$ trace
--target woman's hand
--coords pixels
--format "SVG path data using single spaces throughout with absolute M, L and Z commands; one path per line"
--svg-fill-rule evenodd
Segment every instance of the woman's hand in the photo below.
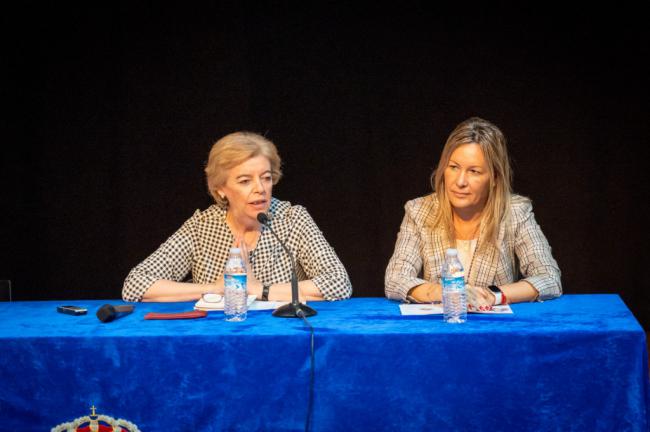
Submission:
M 442 288 L 440 284 L 430 283 L 426 283 L 415 287 L 409 292 L 409 296 L 415 300 L 420 303 L 429 303 L 439 301 L 441 301 L 441 296 Z
M 224 288 L 225 286 L 223 273 L 214 283 L 206 285 L 206 292 L 214 293 L 215 294 L 224 295 Z
M 475 286 L 467 284 L 466 289 L 468 301 L 468 310 L 488 311 L 492 309 L 496 300 L 495 296 L 488 288 Z

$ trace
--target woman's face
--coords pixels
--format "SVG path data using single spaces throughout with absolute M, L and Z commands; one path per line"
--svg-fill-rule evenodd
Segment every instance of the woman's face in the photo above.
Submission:
M 247 160 L 229 170 L 226 183 L 217 191 L 228 199 L 228 211 L 233 218 L 243 223 L 256 219 L 258 213 L 268 211 L 270 204 L 273 184 L 270 161 L 265 156 L 259 155 Z
M 487 164 L 481 147 L 475 143 L 462 145 L 453 151 L 444 173 L 445 190 L 454 211 L 470 214 L 481 212 L 487 201 L 489 192 L 490 176 Z

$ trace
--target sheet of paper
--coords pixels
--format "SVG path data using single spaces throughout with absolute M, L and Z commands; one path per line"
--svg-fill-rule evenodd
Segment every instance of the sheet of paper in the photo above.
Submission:
M 442 304 L 399 304 L 401 315 L 426 315 L 443 314 Z M 510 306 L 511 305 L 500 305 L 498 306 L 494 306 L 491 311 L 469 311 L 469 313 L 490 314 L 514 314 Z
M 224 309 L 224 301 L 223 296 L 217 295 L 215 298 L 219 300 L 214 302 L 206 302 L 202 299 L 199 299 L 195 304 L 194 309 L 207 311 L 222 310 Z M 256 296 L 252 294 L 248 295 L 247 302 L 250 309 L 251 304 L 256 303 Z
M 249 311 L 260 310 L 272 310 L 289 303 L 284 301 L 254 301 L 249 307 Z

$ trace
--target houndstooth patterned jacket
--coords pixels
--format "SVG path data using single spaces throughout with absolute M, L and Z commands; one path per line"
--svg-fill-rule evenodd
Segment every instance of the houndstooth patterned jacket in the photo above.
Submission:
M 524 276 L 524 280 L 531 284 L 539 293 L 539 301 L 560 296 L 562 292 L 560 277 L 561 272 L 551 253 L 551 248 L 535 219 L 530 201 L 518 195 L 513 195 L 511 199 L 510 218 L 508 224 L 502 223 L 498 235 L 498 248 L 493 246 L 483 253 L 476 252 L 470 269 L 465 269 L 467 282 L 472 285 L 482 286 L 507 284 L 519 280 L 519 272 Z M 452 247 L 441 227 L 433 231 L 430 226 L 438 206 L 438 201 L 435 193 L 406 202 L 405 215 L 400 228 L 393 255 L 387 267 L 385 277 L 385 293 L 388 298 L 405 301 L 409 290 L 428 281 L 439 283 L 446 249 Z
M 122 294 L 124 301 L 140 301 L 148 288 L 156 281 L 162 279 L 182 281 L 190 274 L 193 283 L 210 284 L 221 276 L 234 238 L 225 220 L 226 210 L 216 205 L 212 206 L 203 211 L 198 210 L 185 223 L 150 256 L 130 271 L 124 283 Z M 305 208 L 272 198 L 269 213 L 272 228 L 285 243 L 295 256 L 298 280 L 312 280 L 327 301 L 350 298 L 352 287 L 345 268 Z M 255 249 L 249 252 L 249 259 L 255 275 L 262 284 L 286 283 L 291 281 L 291 260 L 267 227 L 263 229 Z

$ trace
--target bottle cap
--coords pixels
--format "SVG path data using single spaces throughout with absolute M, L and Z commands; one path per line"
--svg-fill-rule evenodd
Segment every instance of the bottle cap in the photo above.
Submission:
M 457 256 L 458 254 L 458 253 L 457 249 L 453 248 L 448 248 L 446 251 L 446 255 L 453 256 Z
M 230 249 L 230 253 L 237 253 L 237 254 L 241 253 L 241 249 L 239 248 L 233 247 Z

